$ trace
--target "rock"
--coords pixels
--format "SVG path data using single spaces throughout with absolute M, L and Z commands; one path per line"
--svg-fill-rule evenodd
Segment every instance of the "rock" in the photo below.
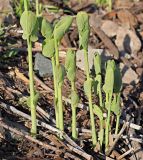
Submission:
M 0 26 L 5 20 L 6 19 L 7 19 L 9 15 L 11 15 L 13 12 L 12 6 L 10 4 L 10 0 L 1 0 L 0 3 Z
M 137 37 L 136 33 L 131 30 L 123 28 L 124 27 L 119 27 L 118 29 L 116 38 L 115 43 L 118 48 L 120 52 L 125 52 L 133 54 L 135 54 L 140 50 L 141 46 L 141 42 L 139 38 Z
M 121 23 L 121 25 L 128 29 L 132 28 L 137 26 L 138 22 L 137 23 L 137 18 L 128 10 L 120 10 L 117 12 L 117 16 Z
M 136 73 L 132 68 L 130 68 L 122 63 L 120 63 L 120 67 L 122 75 L 122 80 L 123 84 L 137 84 L 139 81 L 138 75 Z
M 116 35 L 117 33 L 118 27 L 119 27 L 117 23 L 114 22 L 109 20 L 105 20 L 104 22 L 103 20 L 103 23 L 101 27 L 102 31 L 104 31 L 104 32 L 108 37 L 112 37 Z
M 42 54 L 38 53 L 35 55 L 35 59 L 34 70 L 37 71 L 40 77 L 51 76 L 53 75 L 51 59 L 50 61 L 49 59 L 44 57 Z

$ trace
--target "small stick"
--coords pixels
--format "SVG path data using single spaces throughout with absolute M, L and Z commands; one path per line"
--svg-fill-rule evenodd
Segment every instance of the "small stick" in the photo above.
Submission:
M 124 123 L 124 126 L 123 124 L 122 128 L 117 136 L 117 137 L 114 141 L 112 146 L 110 147 L 106 153 L 106 154 L 108 157 L 114 148 L 119 139 L 125 130 L 126 128 L 129 124 L 130 123 Z
M 16 129 L 11 127 L 6 124 L 1 120 L 0 122 L 0 126 L 1 126 L 6 129 L 7 129 L 12 132 L 25 138 L 35 143 L 36 143 L 41 146 L 45 148 L 45 149 L 52 150 L 58 152 L 56 151 L 63 152 L 61 150 L 57 149 L 57 148 L 50 145 L 44 143 L 34 138 L 29 135 L 27 135 L 29 134 L 25 132 L 23 133 Z
M 129 154 L 135 149 L 132 148 L 130 149 L 126 152 L 117 158 L 117 160 L 121 160 L 122 159 Z

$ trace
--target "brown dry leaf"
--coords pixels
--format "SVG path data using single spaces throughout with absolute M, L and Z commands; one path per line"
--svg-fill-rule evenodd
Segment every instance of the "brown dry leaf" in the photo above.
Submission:
M 122 23 L 122 27 L 123 25 L 124 27 L 129 29 L 137 26 L 137 18 L 128 10 L 121 10 L 117 12 L 117 16 L 120 21 Z

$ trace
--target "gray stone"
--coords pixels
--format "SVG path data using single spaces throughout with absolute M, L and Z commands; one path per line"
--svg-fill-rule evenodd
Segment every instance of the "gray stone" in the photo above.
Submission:
M 131 68 L 127 66 L 122 63 L 120 63 L 120 67 L 122 75 L 122 80 L 123 84 L 136 84 L 140 81 L 139 80 L 137 73 Z
M 51 76 L 53 75 L 52 66 L 51 60 L 49 60 L 49 59 L 44 57 L 42 54 L 38 53 L 35 55 L 35 59 L 34 70 L 37 71 L 40 77 Z

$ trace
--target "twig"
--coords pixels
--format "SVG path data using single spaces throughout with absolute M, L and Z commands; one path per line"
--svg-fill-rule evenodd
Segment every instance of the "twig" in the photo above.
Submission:
M 117 136 L 117 137 L 114 141 L 112 146 L 110 147 L 106 153 L 106 154 L 108 157 L 114 148 L 119 139 L 125 130 L 126 128 L 129 124 L 130 123 L 124 123 L 122 127 L 122 128 Z
M 93 156 L 89 155 L 82 150 L 81 147 L 78 146 L 65 132 L 61 131 L 56 128 L 54 128 L 54 127 L 43 122 L 39 120 L 37 120 L 37 125 L 38 125 L 51 131 L 60 135 L 62 135 L 65 140 L 71 145 L 70 148 L 71 148 L 72 145 L 73 149 L 74 147 L 78 150 L 80 151 L 78 152 L 82 152 L 84 156 L 87 156 L 88 158 Z M 26 119 L 31 120 L 31 117 L 28 115 L 18 110 L 14 107 L 10 105 L 6 104 L 2 102 L 0 102 L 0 106 L 8 110 L 9 110 L 14 113 L 17 114 L 22 117 Z M 76 151 L 75 149 L 74 151 Z
M 135 149 L 132 148 L 130 149 L 126 152 L 117 158 L 117 160 L 121 160 L 122 159 L 129 154 Z
M 55 151 L 58 152 L 56 151 L 62 152 L 62 150 L 57 149 L 57 148 L 50 145 L 44 143 L 34 138 L 29 135 L 27 135 L 29 134 L 25 132 L 23 133 L 16 129 L 9 126 L 2 121 L 0 121 L 0 126 L 1 126 L 6 129 L 7 129 L 12 132 L 25 138 L 35 143 L 36 143 L 46 149 Z

